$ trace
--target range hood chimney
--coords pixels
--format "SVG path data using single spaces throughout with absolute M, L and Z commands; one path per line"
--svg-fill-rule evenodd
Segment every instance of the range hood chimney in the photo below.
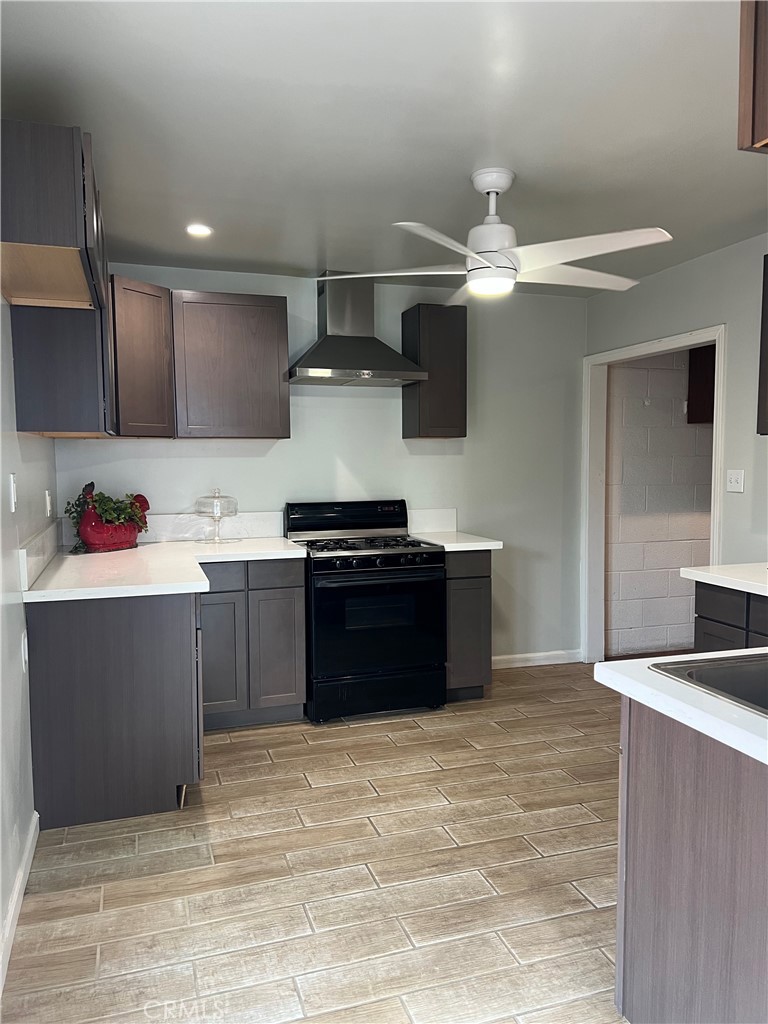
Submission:
M 377 386 L 396 386 L 429 379 L 427 372 L 374 336 L 374 283 L 372 279 L 318 280 L 318 326 L 319 340 L 289 368 L 289 384 Z

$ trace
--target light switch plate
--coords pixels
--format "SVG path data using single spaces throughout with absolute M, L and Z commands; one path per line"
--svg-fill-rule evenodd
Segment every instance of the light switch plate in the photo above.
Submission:
M 731 492 L 744 493 L 744 470 L 726 470 L 726 488 L 727 492 Z
M 9 500 L 10 512 L 15 514 L 17 507 L 17 500 L 16 477 L 16 473 L 11 473 L 9 476 Z
M 45 501 L 46 517 L 50 518 L 53 514 L 52 499 L 51 491 L 46 489 L 45 494 Z

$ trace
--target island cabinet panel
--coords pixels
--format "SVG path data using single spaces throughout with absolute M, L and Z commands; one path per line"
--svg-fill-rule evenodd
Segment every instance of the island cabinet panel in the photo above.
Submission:
M 119 433 L 123 436 L 172 437 L 175 432 L 173 347 L 171 327 L 170 290 L 153 285 L 113 275 L 112 282 L 112 308 L 119 416 Z
M 492 622 L 491 557 L 489 551 L 473 552 L 449 552 L 446 557 L 447 617 L 447 653 L 446 672 L 448 701 L 483 697 L 483 687 L 491 684 L 492 649 Z
M 42 829 L 141 815 L 176 809 L 177 787 L 196 782 L 200 774 L 200 727 L 194 598 L 189 595 L 155 596 L 41 603 L 26 605 L 29 645 L 30 710 L 35 804 Z
M 204 689 L 204 714 L 240 711 L 248 708 L 248 657 L 247 634 L 248 630 L 246 592 L 202 593 L 200 599 L 200 622 L 204 641 L 202 645 L 202 673 Z
M 433 437 L 465 437 L 467 433 L 467 344 L 466 307 L 429 304 L 418 304 L 402 313 L 402 353 L 429 373 L 429 380 L 405 385 L 402 390 L 402 421 L 404 438 Z
M 741 1024 L 765 1021 L 768 1004 L 768 915 L 768 876 L 765 853 L 768 848 L 768 767 L 639 703 L 624 700 L 622 710 L 622 772 L 620 817 L 621 871 L 619 880 L 618 989 L 619 1008 L 630 1024 Z
M 114 411 L 114 384 L 109 323 L 106 311 L 44 307 L 11 306 L 11 317 L 17 430 L 63 436 L 101 436 L 115 432 Z
M 250 591 L 249 599 L 250 708 L 283 707 L 287 705 L 303 705 L 306 699 L 305 621 L 304 588 L 286 588 Z
M 181 291 L 173 291 L 172 310 L 175 360 L 177 433 L 179 437 L 226 437 L 277 438 L 290 436 L 288 370 L 287 306 L 285 297 Z

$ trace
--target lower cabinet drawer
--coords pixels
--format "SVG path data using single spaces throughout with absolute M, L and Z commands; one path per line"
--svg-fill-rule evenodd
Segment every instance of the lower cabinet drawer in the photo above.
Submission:
M 447 579 L 456 578 L 471 578 L 487 576 L 491 576 L 491 552 L 487 550 L 480 551 L 446 552 L 446 575 Z
M 755 595 L 750 595 L 749 616 L 749 629 L 750 633 L 763 634 L 765 642 L 764 645 L 768 647 L 768 597 L 760 595 Z
M 697 583 L 695 593 L 695 609 L 696 615 L 744 630 L 747 626 L 747 601 L 748 597 L 745 592 L 707 584 Z
M 241 591 L 245 591 L 245 562 L 212 562 L 200 564 L 210 583 L 210 593 Z
M 295 587 L 304 587 L 305 564 L 303 558 L 277 559 L 269 559 L 248 561 L 248 589 L 261 589 Z
M 704 653 L 747 648 L 747 635 L 746 630 L 716 622 L 697 615 L 695 620 L 694 643 L 694 652 L 699 653 Z

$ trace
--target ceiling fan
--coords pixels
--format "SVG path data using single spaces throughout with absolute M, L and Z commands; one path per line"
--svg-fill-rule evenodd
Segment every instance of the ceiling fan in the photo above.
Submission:
M 415 222 L 399 222 L 394 225 L 463 255 L 466 263 L 364 273 L 325 274 L 322 279 L 463 275 L 467 282 L 449 299 L 447 304 L 461 303 L 469 295 L 491 297 L 509 295 L 517 282 L 625 291 L 638 283 L 633 279 L 568 265 L 572 261 L 668 241 L 673 237 L 662 228 L 647 228 L 615 232 L 522 246 L 518 246 L 515 228 L 502 222 L 496 211 L 497 197 L 509 189 L 514 180 L 515 174 L 506 168 L 484 168 L 473 173 L 471 179 L 474 189 L 488 198 L 488 213 L 482 224 L 471 228 L 465 245 L 423 224 Z

